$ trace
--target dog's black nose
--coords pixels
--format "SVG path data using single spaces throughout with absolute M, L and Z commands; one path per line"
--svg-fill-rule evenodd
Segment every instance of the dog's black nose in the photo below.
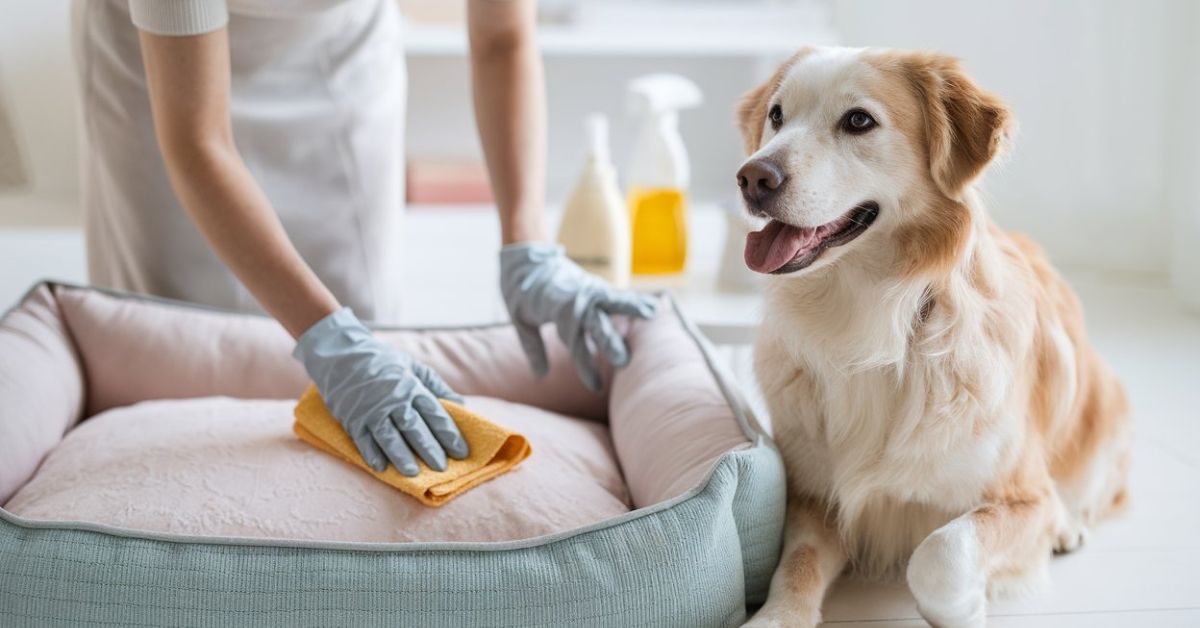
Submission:
M 752 208 L 757 208 L 771 199 L 782 186 L 786 180 L 786 176 L 782 170 L 774 161 L 764 158 L 757 158 L 748 162 L 741 167 L 737 174 L 738 185 L 745 200 Z

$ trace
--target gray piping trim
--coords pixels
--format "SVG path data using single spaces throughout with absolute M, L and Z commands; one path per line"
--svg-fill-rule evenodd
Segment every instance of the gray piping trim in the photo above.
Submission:
M 720 456 L 696 486 L 673 498 L 582 527 L 514 541 L 490 542 L 414 542 L 392 543 L 321 541 L 249 537 L 183 535 L 125 528 L 83 521 L 35 520 L 21 517 L 0 507 L 0 520 L 25 529 L 42 530 L 50 529 L 89 531 L 119 537 L 176 543 L 380 552 L 471 551 L 504 551 L 538 547 L 592 532 L 617 526 L 667 510 L 708 490 L 713 476 L 723 465 L 734 464 L 733 459 L 761 447 L 775 448 L 772 442 L 758 426 L 748 405 L 736 387 L 730 384 L 724 369 L 713 357 L 709 343 L 668 294 L 660 292 L 656 295 L 669 303 L 675 316 L 698 347 L 749 443 L 733 448 Z M 175 306 L 229 315 L 269 317 L 260 313 L 236 313 L 204 305 L 147 295 L 133 294 L 105 288 L 92 287 L 50 280 L 43 280 L 36 283 L 0 317 L 0 322 L 20 306 L 35 291 L 44 285 L 53 291 L 57 287 L 99 292 L 116 298 Z M 472 326 L 411 328 L 395 326 L 379 326 L 374 329 L 405 331 L 438 331 L 483 329 L 508 326 L 508 322 Z

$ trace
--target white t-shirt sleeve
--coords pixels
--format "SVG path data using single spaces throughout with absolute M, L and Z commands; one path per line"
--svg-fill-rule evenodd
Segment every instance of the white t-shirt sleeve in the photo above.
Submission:
M 226 0 L 130 0 L 129 4 L 132 21 L 138 28 L 155 34 L 178 36 L 207 33 L 224 27 L 228 21 L 228 12 Z

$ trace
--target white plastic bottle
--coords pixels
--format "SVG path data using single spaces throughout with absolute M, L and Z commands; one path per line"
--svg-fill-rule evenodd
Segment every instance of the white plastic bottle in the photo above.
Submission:
M 678 126 L 678 110 L 699 105 L 702 99 L 699 87 L 689 79 L 676 74 L 653 74 L 637 78 L 629 83 L 630 105 L 635 114 L 641 117 L 627 173 L 629 213 L 632 229 L 632 271 L 637 274 L 667 274 L 680 273 L 685 269 L 687 249 L 687 189 L 690 183 L 690 170 L 688 158 Z
M 631 256 L 629 219 L 617 185 L 616 172 L 611 160 L 608 141 L 608 121 L 602 113 L 587 116 L 586 125 L 590 143 L 589 155 L 570 195 L 565 203 L 557 239 L 564 247 L 566 255 L 584 269 L 597 275 L 618 287 L 625 287 L 629 285 Z

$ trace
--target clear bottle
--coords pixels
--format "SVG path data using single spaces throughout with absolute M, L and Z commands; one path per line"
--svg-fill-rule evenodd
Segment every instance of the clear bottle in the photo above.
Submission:
M 686 77 L 672 74 L 653 74 L 634 79 L 629 85 L 631 109 L 641 118 L 627 172 L 629 217 L 632 229 L 632 273 L 637 274 L 671 274 L 685 270 L 687 255 L 687 189 L 690 183 L 689 162 L 678 126 L 678 110 L 699 105 L 702 99 L 698 86 Z
M 627 212 L 622 201 L 609 151 L 607 119 L 601 114 L 592 114 L 585 120 L 590 143 L 590 152 L 574 187 L 565 204 L 557 238 L 567 256 L 584 269 L 597 275 L 617 287 L 628 287 L 630 276 L 630 227 Z

